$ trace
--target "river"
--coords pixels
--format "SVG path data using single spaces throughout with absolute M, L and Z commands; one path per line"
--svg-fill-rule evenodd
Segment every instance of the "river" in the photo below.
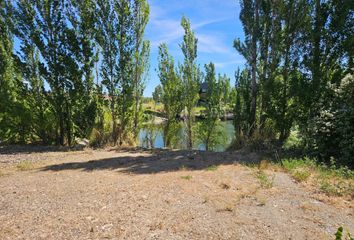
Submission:
M 140 130 L 139 137 L 139 146 L 146 148 L 164 148 L 163 134 L 163 124 L 162 124 L 152 127 L 144 128 Z M 218 129 L 217 144 L 213 147 L 213 151 L 221 152 L 226 150 L 230 145 L 234 139 L 235 134 L 234 127 L 232 121 L 219 122 Z M 185 125 L 181 121 L 178 137 L 178 141 L 174 143 L 174 148 L 182 149 L 186 149 L 186 129 Z M 196 136 L 193 140 L 194 144 L 193 149 L 201 150 L 205 150 L 205 144 L 201 143 L 201 142 Z

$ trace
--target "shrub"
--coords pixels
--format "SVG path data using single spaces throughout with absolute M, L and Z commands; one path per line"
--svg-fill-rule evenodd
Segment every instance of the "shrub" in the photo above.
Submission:
M 258 180 L 262 188 L 268 189 L 273 187 L 275 175 L 274 175 L 271 177 L 267 175 L 267 174 L 260 170 L 256 172 L 256 177 Z

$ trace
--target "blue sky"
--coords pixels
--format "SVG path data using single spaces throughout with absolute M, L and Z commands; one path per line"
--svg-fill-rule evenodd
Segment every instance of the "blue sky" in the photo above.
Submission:
M 180 24 L 182 16 L 186 16 L 190 19 L 192 27 L 198 39 L 198 56 L 197 61 L 204 70 L 204 64 L 211 62 L 215 63 L 217 73 L 227 74 L 231 78 L 232 84 L 234 81 L 234 73 L 237 68 L 244 66 L 245 61 L 243 57 L 239 55 L 233 47 L 233 39 L 238 38 L 243 39 L 243 31 L 239 16 L 240 7 L 237 0 L 148 0 L 150 5 L 150 20 L 146 29 L 145 38 L 151 41 L 151 58 L 150 75 L 144 95 L 150 97 L 154 89 L 159 84 L 159 80 L 156 71 L 158 64 L 157 60 L 158 56 L 158 45 L 163 42 L 167 44 L 170 53 L 174 58 L 176 62 L 183 62 L 183 56 L 179 46 L 182 41 L 183 35 L 183 30 Z

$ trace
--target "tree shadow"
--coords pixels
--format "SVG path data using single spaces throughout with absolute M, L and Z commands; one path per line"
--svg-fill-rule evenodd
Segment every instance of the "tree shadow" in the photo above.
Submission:
M 183 169 L 194 170 L 200 170 L 207 169 L 211 166 L 218 165 L 228 165 L 238 163 L 245 163 L 252 164 L 259 162 L 260 158 L 255 154 L 250 153 L 246 154 L 235 152 L 228 152 L 220 153 L 195 151 L 191 152 L 182 150 L 178 151 L 158 150 L 151 151 L 144 151 L 145 155 L 141 156 L 120 156 L 112 158 L 108 158 L 93 160 L 82 162 L 71 162 L 47 166 L 41 169 L 44 171 L 52 171 L 75 170 L 89 171 L 100 170 L 111 170 L 132 174 L 151 174 L 178 171 Z
M 82 151 L 84 148 L 84 146 L 71 147 L 65 146 L 54 146 L 34 145 L 0 145 L 0 154 L 7 154 L 11 155 L 18 154 L 28 154 L 35 153 L 56 152 L 61 152 L 78 151 Z

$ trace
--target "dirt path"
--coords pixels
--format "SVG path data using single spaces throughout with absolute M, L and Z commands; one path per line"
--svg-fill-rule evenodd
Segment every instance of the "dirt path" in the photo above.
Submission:
M 274 177 L 273 188 L 263 190 L 254 175 L 254 171 L 237 163 L 238 161 L 257 160 L 255 155 L 244 155 L 237 153 L 195 153 L 192 157 L 183 151 L 157 151 L 153 152 L 135 151 L 99 151 L 87 150 L 75 152 L 28 152 L 24 151 L 14 154 L 4 151 L 0 152 L 0 169 L 9 173 L 0 177 L 0 239 L 232 239 L 334 239 L 334 234 L 339 225 L 354 231 L 354 214 L 352 202 L 340 207 L 316 200 L 315 194 L 296 183 L 286 173 L 276 172 L 267 172 Z M 27 171 L 13 171 L 13 166 L 25 161 L 26 164 L 34 164 L 34 169 Z

